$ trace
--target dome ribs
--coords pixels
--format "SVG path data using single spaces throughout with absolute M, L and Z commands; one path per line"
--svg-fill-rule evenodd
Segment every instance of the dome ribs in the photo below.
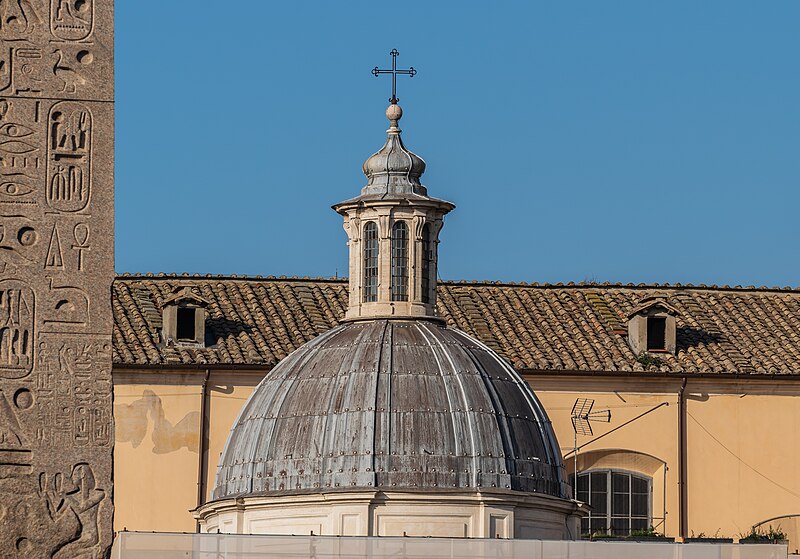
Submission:
M 549 420 L 530 404 L 535 400 L 528 386 L 496 354 L 475 339 L 433 323 L 396 320 L 377 320 L 342 324 L 316 338 L 291 355 L 267 375 L 248 401 L 223 453 L 214 494 L 215 499 L 246 495 L 354 489 L 436 490 L 450 488 L 485 491 L 493 488 L 563 494 L 556 470 L 546 465 L 548 443 L 536 440 L 550 430 Z

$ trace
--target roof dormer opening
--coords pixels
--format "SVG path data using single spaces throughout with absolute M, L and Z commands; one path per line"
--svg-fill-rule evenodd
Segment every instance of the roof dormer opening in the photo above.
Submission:
M 195 319 L 196 309 L 187 307 L 178 307 L 176 315 L 176 337 L 178 341 L 185 341 L 194 342 L 196 338 Z
M 678 310 L 663 297 L 651 297 L 643 298 L 636 307 L 628 313 L 628 341 L 631 348 L 637 356 L 647 352 L 662 353 L 676 353 L 676 318 L 679 314 Z
M 666 337 L 666 326 L 667 322 L 666 317 L 660 316 L 647 316 L 647 351 L 659 352 L 663 352 L 667 350 Z
M 205 328 L 207 300 L 190 287 L 180 287 L 162 303 L 163 316 L 162 320 L 163 326 L 162 334 L 164 343 L 168 345 L 173 344 L 199 346 L 205 346 Z

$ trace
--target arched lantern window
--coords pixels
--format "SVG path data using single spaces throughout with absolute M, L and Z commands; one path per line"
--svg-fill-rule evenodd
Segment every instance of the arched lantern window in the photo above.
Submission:
M 422 274 L 421 297 L 423 303 L 428 303 L 432 301 L 431 285 L 434 285 L 432 275 L 435 269 L 435 245 L 432 236 L 431 227 L 429 223 L 425 223 L 422 232 Z
M 392 227 L 391 246 L 392 255 L 391 268 L 391 301 L 408 301 L 408 225 L 403 221 L 396 221 Z
M 376 302 L 378 293 L 378 263 L 379 251 L 378 228 L 376 222 L 367 222 L 364 227 L 363 268 L 363 302 Z

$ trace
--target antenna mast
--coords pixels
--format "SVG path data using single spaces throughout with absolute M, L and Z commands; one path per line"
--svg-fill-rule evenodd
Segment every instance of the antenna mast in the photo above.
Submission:
M 611 411 L 607 409 L 603 410 L 592 411 L 595 401 L 594 399 L 586 398 L 577 398 L 574 404 L 571 413 L 571 418 L 574 434 L 574 448 L 573 452 L 574 466 L 574 493 L 573 498 L 577 499 L 578 476 L 578 445 L 577 440 L 578 434 L 586 436 L 593 436 L 593 431 L 591 423 L 594 421 L 610 423 L 611 419 Z

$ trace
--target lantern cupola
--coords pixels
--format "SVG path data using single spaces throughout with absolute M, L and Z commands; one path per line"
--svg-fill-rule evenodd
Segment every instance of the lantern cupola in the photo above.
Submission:
M 426 165 L 423 159 L 409 150 L 403 143 L 399 126 L 404 111 L 395 101 L 385 111 L 390 124 L 385 145 L 363 163 L 363 171 L 368 181 L 359 196 L 332 206 L 344 219 L 344 228 L 348 235 L 349 257 L 349 304 L 345 320 L 385 317 L 421 317 L 436 318 L 436 293 L 439 235 L 445 215 L 455 207 L 452 203 L 430 197 L 420 181 Z

